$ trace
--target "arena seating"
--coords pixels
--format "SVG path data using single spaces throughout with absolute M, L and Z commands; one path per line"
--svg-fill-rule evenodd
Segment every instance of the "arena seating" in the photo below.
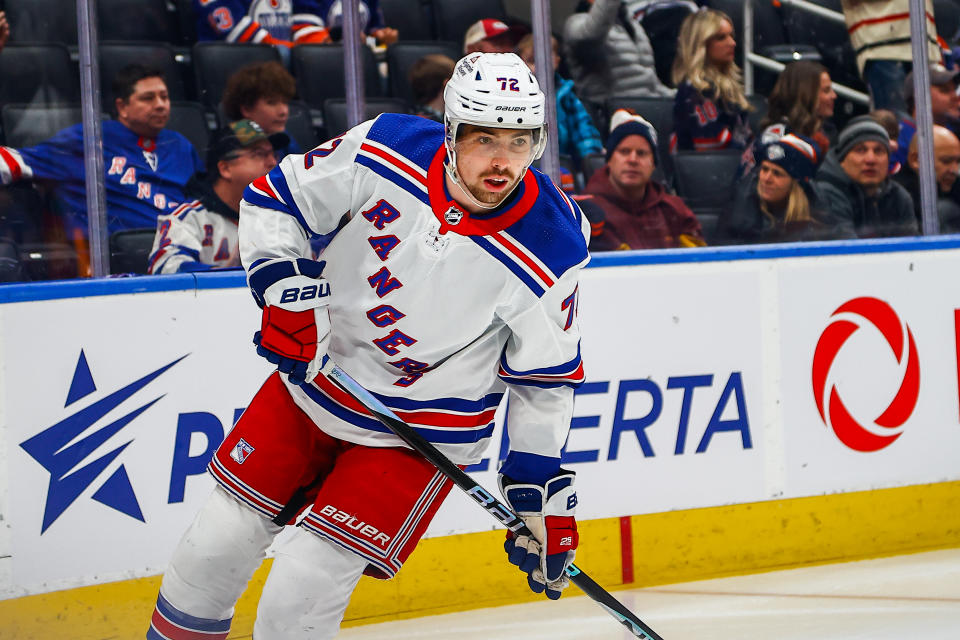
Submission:
M 258 62 L 280 61 L 280 55 L 272 46 L 265 44 L 213 42 L 200 42 L 193 45 L 192 54 L 196 78 L 196 87 L 198 99 L 210 109 L 215 109 L 220 102 L 228 78 L 233 71 L 247 64 Z
M 80 96 L 79 74 L 75 66 L 71 63 L 69 50 L 66 45 L 54 42 L 31 44 L 9 44 L 0 55 L 0 104 L 13 103 L 32 103 L 37 104 L 71 102 L 79 102 Z
M 412 65 L 423 56 L 430 54 L 442 54 L 451 58 L 455 61 L 461 57 L 462 44 L 451 41 L 413 41 L 401 40 L 387 48 L 386 56 L 387 62 L 389 86 L 391 95 L 412 102 L 413 97 L 408 80 L 408 74 Z
M 342 45 L 304 45 L 293 48 L 292 65 L 293 73 L 296 78 L 299 98 L 311 108 L 320 110 L 328 99 L 345 97 L 344 52 Z M 367 97 L 382 96 L 381 80 L 373 53 L 368 47 L 362 47 L 361 54 L 364 71 L 364 92 Z
M 270 45 L 197 43 L 192 0 L 97 0 L 102 108 L 110 111 L 112 75 L 129 62 L 138 61 L 164 69 L 173 105 L 170 128 L 186 135 L 204 156 L 208 138 L 223 119 L 218 105 L 229 73 L 247 63 L 281 58 Z M 2 141 L 16 148 L 41 142 L 63 128 L 80 121 L 76 0 L 0 0 L 11 24 L 12 36 L 0 57 L 0 118 Z M 362 48 L 367 116 L 387 111 L 410 112 L 411 93 L 406 77 L 411 65 L 424 54 L 435 52 L 459 59 L 465 28 L 480 18 L 511 19 L 502 0 L 380 0 L 386 24 L 399 30 L 400 40 L 383 51 Z M 708 0 L 704 3 L 731 15 L 738 41 L 743 43 L 742 2 L 754 2 L 754 49 L 760 53 L 794 59 L 794 53 L 820 59 L 837 81 L 863 90 L 844 26 L 769 0 Z M 662 176 L 689 203 L 708 230 L 730 198 L 729 184 L 721 184 L 736 166 L 730 154 L 669 154 L 666 147 L 672 127 L 672 99 L 624 99 L 617 97 L 602 105 L 585 104 L 604 139 L 609 115 L 617 107 L 631 107 L 658 128 Z M 342 45 L 307 45 L 293 49 L 289 66 L 296 79 L 298 96 L 290 105 L 288 130 L 305 150 L 346 129 Z M 29 184 L 3 190 L 0 200 L 0 236 L 21 253 L 16 269 L 0 260 L 0 281 L 14 272 L 27 279 L 63 276 L 78 264 L 75 247 L 59 242 L 45 248 L 30 225 L 21 214 L 31 207 L 46 206 L 46 192 Z M 659 75 L 668 75 L 672 52 L 671 33 L 679 28 L 681 15 L 660 14 L 661 23 L 650 25 Z M 960 36 L 960 4 L 955 0 L 934 0 L 938 30 L 954 46 Z M 755 131 L 766 110 L 765 96 L 776 76 L 757 68 L 751 123 Z M 578 189 L 604 161 L 604 154 L 590 154 L 575 177 Z M 835 120 L 839 124 L 864 109 L 840 97 Z M 838 12 L 841 0 L 810 0 Z M 122 249 L 119 265 L 130 251 Z M 715 186 L 704 186 L 704 175 Z
M 335 137 L 345 132 L 348 128 L 346 99 L 332 98 L 326 100 L 323 105 L 323 118 L 327 138 Z M 408 113 L 409 109 L 405 101 L 395 98 L 367 98 L 365 102 L 365 118 L 370 119 L 382 113 Z

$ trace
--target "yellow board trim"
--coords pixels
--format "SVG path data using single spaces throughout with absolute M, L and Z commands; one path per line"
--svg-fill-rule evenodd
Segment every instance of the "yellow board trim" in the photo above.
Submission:
M 651 514 L 631 517 L 634 583 L 622 585 L 620 518 L 580 522 L 581 542 L 576 563 L 608 590 L 686 581 L 960 546 L 960 481 L 934 484 Z M 363 578 L 345 615 L 345 626 L 535 600 L 518 571 L 504 561 L 502 547 L 503 531 L 486 532 L 424 540 L 395 579 L 387 581 Z M 143 638 L 161 580 L 156 576 L 0 601 L 0 640 L 90 640 Z M 269 560 L 259 569 L 237 607 L 230 639 L 250 638 L 258 598 L 269 567 Z

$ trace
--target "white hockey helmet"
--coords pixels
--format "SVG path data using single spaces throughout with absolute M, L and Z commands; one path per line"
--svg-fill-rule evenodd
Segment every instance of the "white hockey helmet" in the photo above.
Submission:
M 542 156 L 546 142 L 545 113 L 545 97 L 532 73 L 520 57 L 512 53 L 486 53 L 474 52 L 458 60 L 453 73 L 444 90 L 444 103 L 445 144 L 449 161 L 446 168 L 449 176 L 456 183 L 460 183 L 457 167 L 455 146 L 460 125 L 465 124 L 494 128 L 529 129 L 533 132 L 533 149 L 527 166 Z

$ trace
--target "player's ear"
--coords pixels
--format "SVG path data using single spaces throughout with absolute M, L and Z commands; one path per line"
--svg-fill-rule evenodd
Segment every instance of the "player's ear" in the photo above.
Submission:
M 122 115 L 123 110 L 128 105 L 127 101 L 121 98 L 115 98 L 115 110 L 118 116 Z

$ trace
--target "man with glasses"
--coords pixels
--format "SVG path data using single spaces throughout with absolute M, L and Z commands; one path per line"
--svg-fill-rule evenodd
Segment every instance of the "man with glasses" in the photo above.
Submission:
M 238 227 L 240 203 L 246 186 L 276 166 L 275 151 L 286 147 L 290 140 L 283 132 L 268 136 L 259 125 L 251 120 L 243 119 L 231 123 L 219 130 L 209 149 L 207 164 L 209 176 L 206 180 L 194 179 L 187 186 L 188 195 L 197 198 L 182 205 L 170 214 L 159 216 L 153 250 L 149 260 L 149 274 L 178 273 L 239 266 Z

